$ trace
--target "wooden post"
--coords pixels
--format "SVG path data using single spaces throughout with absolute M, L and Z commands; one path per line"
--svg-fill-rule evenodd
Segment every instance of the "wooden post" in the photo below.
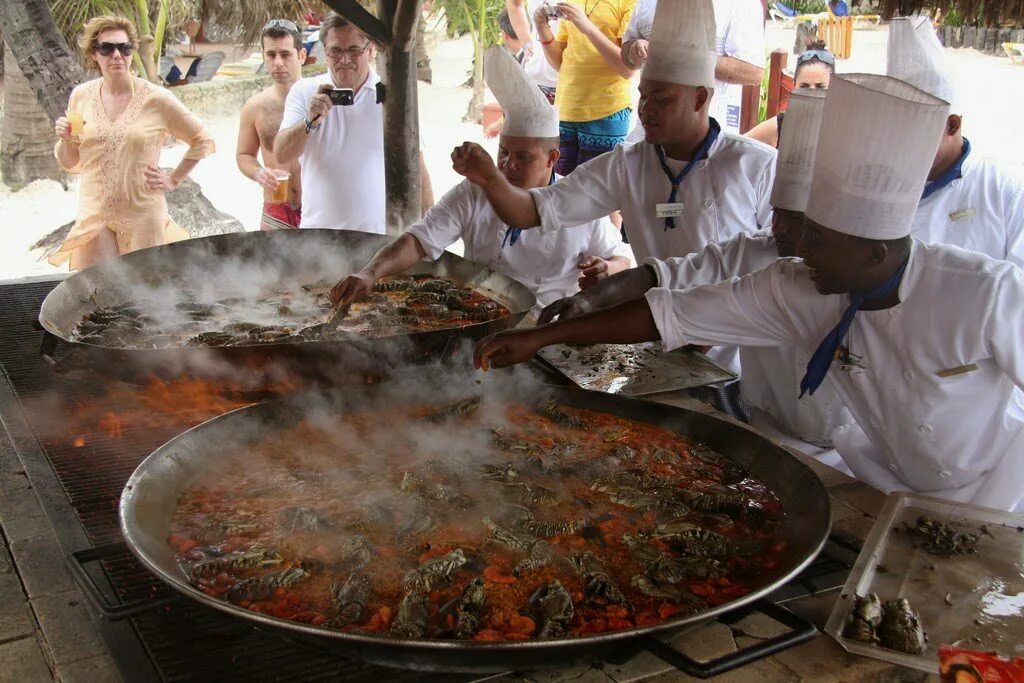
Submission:
M 422 0 L 378 0 L 378 16 L 374 16 L 355 0 L 324 0 L 329 7 L 344 17 L 378 45 L 385 56 L 385 72 L 382 79 L 386 89 L 384 108 L 384 139 L 387 234 L 399 234 L 421 216 L 421 186 L 419 129 L 415 50 L 416 32 L 422 9 Z
M 780 111 L 782 102 L 782 92 L 783 72 L 786 67 L 788 59 L 788 53 L 781 49 L 775 49 L 770 56 L 766 116 L 769 118 L 776 116 Z

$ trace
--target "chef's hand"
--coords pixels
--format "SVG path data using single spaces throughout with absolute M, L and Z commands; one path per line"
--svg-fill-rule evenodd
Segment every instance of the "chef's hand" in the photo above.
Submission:
M 579 317 L 591 312 L 596 308 L 588 296 L 581 291 L 575 295 L 558 300 L 547 306 L 541 311 L 538 320 L 538 325 L 543 325 L 551 322 L 556 318 L 563 320 Z
M 557 6 L 559 17 L 572 23 L 577 29 L 586 34 L 588 29 L 594 26 L 581 7 L 567 2 L 559 2 Z
M 321 84 L 317 92 L 310 100 L 308 108 L 307 119 L 312 122 L 318 122 L 323 120 L 331 110 L 333 105 L 327 93 L 332 90 L 332 86 L 328 84 Z
M 478 343 L 474 350 L 474 367 L 486 371 L 491 367 L 500 368 L 520 363 L 529 360 L 543 346 L 540 342 L 535 329 L 524 329 L 504 331 L 488 337 Z
M 334 306 L 349 305 L 366 297 L 373 291 L 376 279 L 366 273 L 356 273 L 346 277 L 337 283 L 331 290 L 329 294 L 331 302 Z
M 74 137 L 71 132 L 72 128 L 71 123 L 67 118 L 62 116 L 57 119 L 55 123 L 55 132 L 60 140 L 66 143 L 74 142 Z
M 489 155 L 478 143 L 465 142 L 460 146 L 455 148 L 451 156 L 454 170 L 478 186 L 485 187 L 495 180 L 500 172 Z
M 648 59 L 648 53 L 649 41 L 644 39 L 637 39 L 630 45 L 628 53 L 629 60 L 634 69 L 638 69 L 644 65 Z
M 272 192 L 276 190 L 280 182 L 270 170 L 264 167 L 258 170 L 254 179 L 260 186 Z
M 173 178 L 172 174 L 163 171 L 155 165 L 148 165 L 144 173 L 147 187 L 151 190 L 161 190 L 165 192 L 171 191 L 177 188 L 180 183 Z
M 600 280 L 607 277 L 610 263 L 607 260 L 593 256 L 588 256 L 577 266 L 580 271 L 580 275 L 578 279 L 578 283 L 581 289 L 585 290 L 596 284 Z

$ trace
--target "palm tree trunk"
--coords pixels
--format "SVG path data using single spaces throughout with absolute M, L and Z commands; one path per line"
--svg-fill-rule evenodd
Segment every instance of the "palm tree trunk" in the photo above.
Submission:
M 7 46 L 7 50 L 15 59 L 21 72 L 31 85 L 45 114 L 51 123 L 64 113 L 71 92 L 75 86 L 86 79 L 85 73 L 76 55 L 69 47 L 54 23 L 47 0 L 2 0 L 0 4 L 0 33 Z
M 471 35 L 474 45 L 474 55 L 472 85 L 472 95 L 465 118 L 465 120 L 479 124 L 482 120 L 482 110 L 485 87 L 483 61 L 485 28 L 484 23 L 487 17 L 485 0 L 476 0 L 477 6 L 474 18 L 479 22 L 471 31 Z
M 0 173 L 5 184 L 16 190 L 37 179 L 49 178 L 59 181 L 66 187 L 67 178 L 56 162 L 53 149 L 56 140 L 51 121 L 43 111 L 35 93 L 13 57 L 12 50 L 7 49 L 4 58 L 4 114 L 0 142 Z

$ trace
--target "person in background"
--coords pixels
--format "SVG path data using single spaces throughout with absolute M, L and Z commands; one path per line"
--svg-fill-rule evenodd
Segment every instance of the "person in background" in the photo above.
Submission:
M 286 98 L 292 86 L 302 78 L 301 68 L 307 56 L 298 27 L 290 20 L 272 19 L 264 27 L 261 34 L 261 45 L 265 67 L 274 84 L 248 99 L 241 111 L 236 157 L 239 171 L 262 187 L 264 196 L 261 230 L 298 227 L 301 220 L 301 184 L 299 163 L 294 162 L 284 167 L 277 162 L 273 154 L 274 141 L 282 121 Z M 287 171 L 290 175 L 287 180 L 287 195 L 282 198 L 274 198 L 281 182 L 276 171 Z M 262 153 L 263 165 L 257 158 Z
M 1024 271 L 1011 264 L 948 245 L 923 243 L 910 237 L 916 209 L 949 111 L 948 103 L 886 75 L 836 75 L 830 84 L 814 164 L 813 180 L 798 251 L 803 260 L 784 259 L 745 277 L 684 290 L 652 289 L 641 299 L 569 320 L 492 336 L 476 346 L 475 365 L 499 367 L 527 360 L 540 348 L 555 343 L 634 343 L 660 339 L 667 350 L 689 344 L 733 343 L 748 346 L 795 346 L 811 357 L 800 385 L 803 395 L 813 395 L 827 376 L 857 423 L 836 428 L 830 438 L 857 479 L 884 492 L 905 490 L 1005 510 L 1015 510 L 1024 498 L 1024 419 L 1012 409 L 1013 391 L 1024 384 L 1021 332 L 1024 328 Z
M 623 64 L 620 57 L 620 40 L 628 25 L 636 0 L 579 0 L 579 2 L 560 2 L 556 5 L 546 3 L 539 6 L 533 15 L 539 38 L 548 62 L 559 74 L 555 103 L 561 115 L 560 142 L 560 157 L 556 171 L 561 175 L 567 175 L 583 163 L 613 149 L 624 141 L 628 133 L 631 112 L 629 82 L 634 71 Z M 559 18 L 556 34 L 549 22 L 555 15 Z
M 385 233 L 385 201 L 383 108 L 377 87 L 381 80 L 371 67 L 376 53 L 374 44 L 352 24 L 336 13 L 330 11 L 321 24 L 320 41 L 324 46 L 328 69 L 323 75 L 302 79 L 292 87 L 287 97 L 281 125 L 274 144 L 274 155 L 280 165 L 289 165 L 298 160 L 302 179 L 302 228 L 325 228 L 354 230 L 381 234 Z M 420 163 L 423 185 L 422 204 L 432 205 L 429 180 L 421 156 Z
M 925 242 L 952 244 L 1024 267 L 1024 174 L 1007 166 L 982 158 L 963 134 L 962 106 L 942 47 L 928 18 L 919 16 L 892 20 L 889 32 L 887 73 L 952 104 L 951 111 L 942 133 L 940 143 L 914 221 L 914 236 Z
M 138 34 L 132 22 L 122 16 L 104 15 L 87 21 L 80 44 L 89 68 L 100 72 L 100 77 L 77 86 L 71 93 L 66 116 L 57 118 L 55 155 L 63 170 L 81 175 L 79 212 L 74 226 L 58 251 L 48 259 L 53 266 L 69 262 L 72 270 L 80 269 L 121 254 L 190 237 L 170 219 L 165 193 L 179 187 L 199 161 L 215 151 L 215 144 L 200 120 L 166 89 L 131 75 L 129 69 L 132 55 L 138 44 Z M 177 167 L 168 174 L 157 165 L 167 134 L 189 145 Z
M 536 295 L 539 305 L 545 305 L 631 265 L 628 248 L 607 218 L 600 218 L 566 230 L 524 232 L 505 224 L 497 217 L 480 188 L 465 179 L 448 193 L 403 235 L 380 251 L 363 269 L 339 282 L 332 290 L 332 302 L 345 306 L 366 296 L 382 277 L 404 271 L 422 259 L 437 260 L 445 249 L 460 239 L 465 242 L 465 258 L 491 268 L 523 283 Z M 507 115 L 499 147 L 499 168 L 504 177 L 515 186 L 529 189 L 559 182 L 553 170 L 558 157 L 558 114 L 507 50 L 493 46 L 485 55 L 485 72 L 488 83 Z
M 545 95 L 550 103 L 554 105 L 559 72 L 553 68 L 546 58 L 543 48 L 536 38 L 536 30 L 531 24 L 530 17 L 542 3 L 542 0 L 506 0 L 506 10 L 515 34 L 523 40 L 522 56 L 520 60 L 526 72 Z M 557 19 L 552 19 L 548 26 L 553 31 L 557 30 Z
M 714 0 L 716 26 L 715 47 L 719 57 L 715 69 L 714 97 L 710 114 L 719 122 L 723 129 L 733 133 L 739 133 L 742 85 L 760 85 L 763 79 L 766 54 L 763 8 L 759 0 Z M 626 68 L 639 69 L 646 63 L 657 0 L 638 0 L 628 28 L 623 36 L 620 57 Z M 642 130 L 637 124 L 627 139 L 628 144 L 644 139 Z
M 795 89 L 827 89 L 829 81 L 835 70 L 835 58 L 822 41 L 816 41 L 809 44 L 808 49 L 797 56 L 794 79 Z M 762 122 L 746 133 L 747 136 L 774 147 L 778 146 L 785 113 L 781 111 L 779 114 Z
M 640 117 L 645 127 L 645 142 L 621 146 L 590 161 L 553 186 L 525 190 L 508 183 L 479 144 L 467 143 L 453 152 L 454 169 L 482 188 L 500 218 L 508 224 L 526 228 L 543 224 L 544 230 L 567 228 L 621 210 L 629 241 L 636 259 L 684 257 L 743 232 L 753 233 L 768 225 L 772 214 L 769 200 L 774 174 L 776 150 L 758 142 L 720 130 L 719 124 L 708 116 L 716 65 L 714 12 L 710 0 L 680 0 L 658 4 L 649 56 L 640 84 Z M 738 369 L 735 349 L 715 349 L 709 355 L 724 366 Z
M 684 258 L 646 259 L 641 267 L 619 273 L 575 295 L 547 306 L 538 318 L 541 325 L 554 319 L 565 320 L 637 299 L 653 288 L 683 289 L 742 277 L 771 265 L 779 258 L 795 257 L 803 229 L 804 212 L 810 195 L 814 157 L 824 106 L 825 92 L 816 90 L 795 91 L 790 98 L 790 114 L 779 148 L 771 200 L 773 209 L 772 232 L 741 233 L 724 242 L 710 244 L 700 252 Z M 826 379 L 813 396 L 799 399 L 799 382 L 809 357 L 793 346 L 741 346 L 739 350 L 742 370 L 740 393 L 750 412 L 750 424 L 776 442 L 813 456 L 833 467 L 845 469 L 828 438 L 833 430 L 854 420 Z
M 508 51 L 515 56 L 517 61 L 522 63 L 524 56 L 523 51 L 528 42 L 526 39 L 521 39 L 513 26 L 507 9 L 503 8 L 498 12 L 497 21 L 502 41 Z

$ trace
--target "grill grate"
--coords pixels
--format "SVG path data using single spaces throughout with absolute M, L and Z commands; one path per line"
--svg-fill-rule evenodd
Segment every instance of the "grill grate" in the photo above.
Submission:
M 57 375 L 38 354 L 41 333 L 32 327 L 42 301 L 56 282 L 40 282 L 0 286 L 0 365 L 23 408 L 32 431 L 50 463 L 91 543 L 97 546 L 121 541 L 117 513 L 120 491 L 135 468 L 148 454 L 183 430 L 213 415 L 185 411 L 166 414 L 144 425 L 122 424 L 116 437 L 102 429 L 78 433 L 74 426 L 83 408 L 92 415 L 132 413 L 131 388 L 91 375 L 71 379 Z M 248 682 L 265 680 L 344 681 L 381 680 L 407 681 L 442 680 L 438 676 L 383 668 L 330 656 L 289 642 L 275 633 L 263 631 L 211 609 L 182 600 L 132 620 L 139 638 L 162 680 L 243 680 Z M 166 595 L 173 592 L 128 553 L 102 561 L 102 565 L 119 598 L 124 601 Z M 123 671 L 127 680 L 133 679 L 133 672 Z

